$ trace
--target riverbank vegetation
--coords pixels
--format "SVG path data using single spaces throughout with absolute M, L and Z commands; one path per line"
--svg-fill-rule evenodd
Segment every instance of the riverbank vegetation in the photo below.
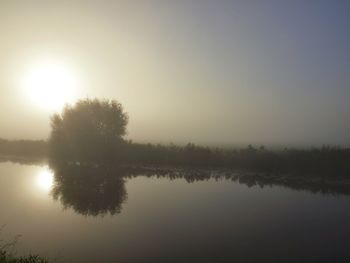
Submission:
M 156 165 L 170 165 L 200 167 L 212 167 L 216 168 L 221 167 L 275 173 L 295 172 L 296 173 L 323 173 L 338 175 L 348 175 L 350 171 L 350 149 L 344 149 L 336 147 L 325 146 L 320 148 L 304 149 L 297 149 L 269 150 L 262 146 L 258 147 L 249 146 L 245 148 L 237 149 L 227 149 L 213 148 L 198 146 L 190 143 L 183 147 L 172 145 L 168 146 L 147 144 L 137 144 L 129 142 L 121 150 L 121 155 L 125 163 Z
M 113 148 L 107 150 L 113 153 L 112 157 L 104 159 L 99 151 L 99 159 L 85 158 L 76 158 L 72 155 L 61 156 L 56 158 L 58 160 L 83 163 L 100 163 L 112 165 L 153 166 L 178 166 L 208 168 L 224 168 L 241 169 L 253 171 L 275 173 L 286 173 L 284 172 L 311 174 L 315 173 L 320 174 L 337 175 L 342 176 L 350 174 L 350 149 L 341 148 L 337 147 L 325 146 L 319 148 L 301 149 L 286 148 L 281 150 L 270 150 L 261 146 L 255 147 L 251 145 L 244 148 L 229 149 L 213 148 L 201 146 L 190 143 L 185 146 L 180 146 L 172 144 L 168 145 L 134 143 L 130 141 L 124 141 Z M 1 143 L 6 140 L 0 140 L 0 161 L 9 161 L 27 164 L 36 163 L 43 163 L 48 157 L 48 143 L 44 141 L 20 141 Z

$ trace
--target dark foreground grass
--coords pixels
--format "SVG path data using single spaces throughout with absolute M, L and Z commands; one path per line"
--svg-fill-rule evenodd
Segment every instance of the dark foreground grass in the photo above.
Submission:
M 18 257 L 4 250 L 0 250 L 0 263 L 46 263 L 50 262 L 46 260 L 47 259 L 42 258 L 37 255 L 19 256 Z
M 9 252 L 9 249 L 14 248 L 16 244 L 18 241 L 21 235 L 17 235 L 12 241 L 8 242 L 4 242 L 4 240 L 0 239 L 0 263 L 49 263 L 49 261 L 37 255 L 31 254 L 24 256 L 18 256 L 13 253 Z M 7 225 L 3 225 L 1 226 L 0 227 L 0 235 L 5 226 Z

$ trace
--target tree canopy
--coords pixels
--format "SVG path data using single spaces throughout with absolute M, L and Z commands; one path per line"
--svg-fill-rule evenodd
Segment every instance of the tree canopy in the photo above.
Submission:
M 104 161 L 115 160 L 118 156 L 118 149 L 123 146 L 124 141 L 123 137 L 126 133 L 126 126 L 128 122 L 128 115 L 125 113 L 121 104 L 114 100 L 85 99 L 78 101 L 74 106 L 66 105 L 61 114 L 57 113 L 51 117 L 51 133 L 49 141 L 51 157 L 68 160 L 93 162 L 94 161 Z

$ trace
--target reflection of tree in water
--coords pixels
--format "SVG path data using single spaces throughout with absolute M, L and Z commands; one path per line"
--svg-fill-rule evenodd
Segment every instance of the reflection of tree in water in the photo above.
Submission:
M 65 208 L 73 208 L 75 212 L 88 216 L 106 215 L 107 214 L 115 215 L 121 212 L 122 205 L 126 200 L 127 195 L 125 187 L 125 179 L 140 176 L 174 179 L 184 179 L 189 183 L 200 181 L 204 181 L 212 179 L 217 180 L 231 180 L 249 187 L 258 186 L 262 188 L 276 186 L 280 186 L 296 190 L 308 191 L 313 193 L 337 195 L 350 195 L 350 180 L 343 177 L 331 176 L 333 177 L 299 175 L 295 174 L 284 175 L 280 174 L 263 174 L 244 172 L 237 172 L 230 170 L 217 170 L 185 168 L 164 169 L 160 168 L 143 168 L 128 167 L 87 165 L 66 164 L 52 163 L 49 165 L 54 172 L 54 186 L 52 190 L 52 195 L 55 200 L 59 200 Z
M 330 176 L 321 176 L 302 174 L 279 174 L 257 173 L 246 171 L 235 171 L 228 169 L 200 169 L 186 168 L 164 169 L 144 168 L 126 174 L 130 177 L 134 177 L 141 174 L 145 176 L 154 176 L 158 178 L 165 177 L 171 180 L 180 178 L 185 180 L 189 183 L 200 181 L 205 181 L 210 179 L 219 180 L 231 180 L 240 184 L 246 185 L 249 187 L 257 186 L 261 188 L 268 187 L 279 186 L 299 191 L 306 191 L 319 194 L 342 195 L 350 195 L 350 179 L 343 176 L 338 176 L 334 175 Z
M 59 200 L 65 208 L 73 208 L 75 212 L 88 216 L 93 216 L 110 214 L 113 215 L 121 212 L 121 207 L 127 196 L 122 171 L 111 167 L 99 167 L 72 165 L 59 165 L 55 164 L 50 166 L 54 171 L 54 186 L 52 190 L 52 195 L 55 200 Z

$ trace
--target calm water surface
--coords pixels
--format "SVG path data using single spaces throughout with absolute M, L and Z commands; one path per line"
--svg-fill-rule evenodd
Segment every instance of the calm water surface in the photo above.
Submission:
M 247 261 L 304 261 L 350 259 L 350 195 L 313 193 L 307 190 L 293 190 L 283 185 L 253 184 L 244 180 L 220 179 L 213 172 L 206 176 L 170 176 L 154 172 L 154 176 L 139 174 L 116 176 L 105 176 L 100 172 L 102 180 L 94 179 L 94 174 L 74 171 L 68 180 L 61 174 L 73 172 L 64 170 L 57 172 L 50 170 L 48 166 L 23 165 L 7 162 L 0 164 L 0 224 L 6 224 L 1 233 L 1 239 L 10 240 L 19 233 L 21 236 L 14 249 L 19 254 L 36 253 L 61 262 L 220 262 Z

